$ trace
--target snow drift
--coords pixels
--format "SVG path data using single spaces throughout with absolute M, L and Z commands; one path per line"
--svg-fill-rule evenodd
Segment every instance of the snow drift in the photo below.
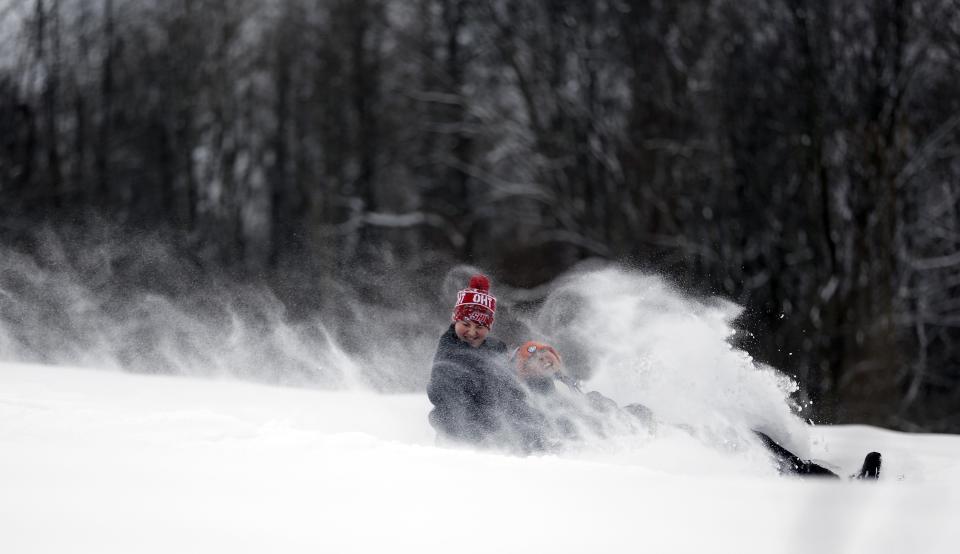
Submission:
M 705 449 L 687 436 L 667 434 L 632 450 L 631 455 L 596 452 L 565 456 L 518 457 L 434 447 L 425 416 L 429 406 L 423 396 L 306 390 L 224 381 L 0 363 L 0 551 L 12 553 L 111 552 L 469 552 L 702 551 L 748 553 L 851 552 L 953 552 L 960 534 L 954 523 L 960 507 L 960 490 L 955 473 L 960 441 L 957 437 L 909 435 L 862 427 L 819 428 L 832 459 L 851 467 L 868 447 L 883 450 L 887 469 L 880 482 L 800 481 L 762 472 L 740 453 Z

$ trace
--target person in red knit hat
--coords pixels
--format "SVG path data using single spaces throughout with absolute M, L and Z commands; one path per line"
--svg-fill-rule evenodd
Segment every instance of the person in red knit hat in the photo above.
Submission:
M 540 417 L 526 401 L 526 395 L 514 372 L 509 369 L 505 343 L 489 336 L 498 304 L 490 291 L 489 279 L 483 275 L 474 275 L 465 289 L 459 291 L 448 330 L 440 337 L 427 390 L 428 396 L 434 407 L 429 416 L 430 423 L 437 430 L 440 441 L 504 448 L 527 453 L 541 449 L 539 433 L 541 425 Z

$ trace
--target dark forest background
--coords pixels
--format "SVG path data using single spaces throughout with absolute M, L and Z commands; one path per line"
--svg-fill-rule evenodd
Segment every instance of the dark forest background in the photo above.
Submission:
M 452 264 L 467 262 L 488 270 L 505 286 L 536 288 L 585 258 L 601 258 L 659 273 L 689 292 L 726 297 L 746 307 L 747 350 L 796 377 L 831 420 L 870 422 L 909 430 L 960 431 L 960 41 L 960 3 L 956 0 L 526 0 L 165 0 L 16 0 L 0 4 L 0 243 L 32 255 L 39 223 L 94 245 L 100 225 L 162 235 L 194 269 L 268 283 L 282 300 L 308 311 L 324 279 L 340 279 L 374 300 L 388 280 L 430 283 Z

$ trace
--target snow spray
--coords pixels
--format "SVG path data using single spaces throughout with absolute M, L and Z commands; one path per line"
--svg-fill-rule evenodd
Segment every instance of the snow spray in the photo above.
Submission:
M 735 332 L 734 322 L 743 308 L 723 299 L 700 300 L 685 295 L 658 276 L 612 267 L 571 272 L 555 282 L 541 309 L 526 322 L 531 332 L 556 344 L 582 379 L 584 390 L 595 390 L 623 405 L 639 402 L 650 409 L 660 421 L 692 431 L 700 439 L 715 446 L 737 448 L 757 443 L 753 431 L 762 431 L 801 456 L 809 450 L 807 426 L 795 412 L 791 396 L 797 389 L 796 383 L 786 375 L 751 358 L 749 354 L 732 346 L 730 340 Z
M 332 389 L 423 390 L 436 336 L 432 325 L 428 333 L 419 329 L 432 307 L 394 290 L 392 305 L 363 302 L 355 287 L 333 277 L 319 282 L 306 278 L 299 279 L 312 306 L 292 315 L 289 300 L 282 301 L 270 287 L 203 270 L 167 242 L 154 236 L 129 236 L 106 228 L 97 230 L 97 236 L 78 239 L 57 231 L 39 230 L 27 250 L 0 245 L 0 360 L 123 370 L 136 372 L 239 379 L 278 384 Z

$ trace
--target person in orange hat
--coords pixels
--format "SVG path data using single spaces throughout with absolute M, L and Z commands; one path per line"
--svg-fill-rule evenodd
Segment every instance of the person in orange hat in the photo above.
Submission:
M 564 371 L 563 360 L 558 350 L 549 344 L 536 341 L 527 341 L 518 347 L 513 354 L 517 374 L 521 381 L 533 394 L 533 400 L 541 405 L 542 410 L 554 417 L 547 422 L 554 427 L 544 435 L 558 435 L 564 439 L 582 438 L 584 432 L 602 437 L 612 431 L 610 426 L 619 422 L 621 429 L 638 431 L 641 424 L 649 429 L 653 424 L 652 413 L 643 405 L 633 404 L 622 409 L 612 400 L 595 391 L 583 393 L 578 382 Z
M 527 453 L 541 449 L 540 430 L 540 416 L 526 401 L 527 396 L 516 375 L 509 369 L 505 343 L 488 335 L 494 321 L 497 301 L 490 291 L 489 279 L 482 275 L 474 275 L 465 289 L 459 291 L 449 327 L 439 340 L 427 389 L 428 397 L 434 407 L 429 415 L 429 421 L 436 430 L 441 441 L 502 448 Z
M 514 356 L 516 363 L 518 376 L 528 384 L 545 380 L 561 378 L 562 359 L 555 348 L 547 344 L 534 341 L 528 341 L 516 349 Z
M 580 438 L 584 429 L 602 437 L 606 434 L 610 417 L 619 417 L 622 424 L 624 414 L 628 414 L 644 424 L 648 429 L 654 429 L 655 422 L 652 411 L 641 404 L 631 404 L 621 408 L 612 400 L 595 391 L 582 393 L 579 384 L 564 374 L 562 358 L 555 348 L 542 342 L 528 341 L 516 349 L 514 356 L 517 373 L 523 383 L 541 399 L 550 402 L 550 407 L 545 411 L 552 414 L 553 433 L 568 439 Z M 804 460 L 783 447 L 767 435 L 758 431 L 753 432 L 771 454 L 780 473 L 814 477 L 839 477 L 835 473 L 809 460 Z M 876 452 L 870 452 L 865 458 L 861 470 L 852 477 L 859 479 L 878 479 L 882 456 Z M 559 400 L 565 392 L 571 392 L 587 401 L 586 411 L 582 403 L 572 402 L 569 394 L 565 400 Z M 560 382 L 566 387 L 557 387 Z

